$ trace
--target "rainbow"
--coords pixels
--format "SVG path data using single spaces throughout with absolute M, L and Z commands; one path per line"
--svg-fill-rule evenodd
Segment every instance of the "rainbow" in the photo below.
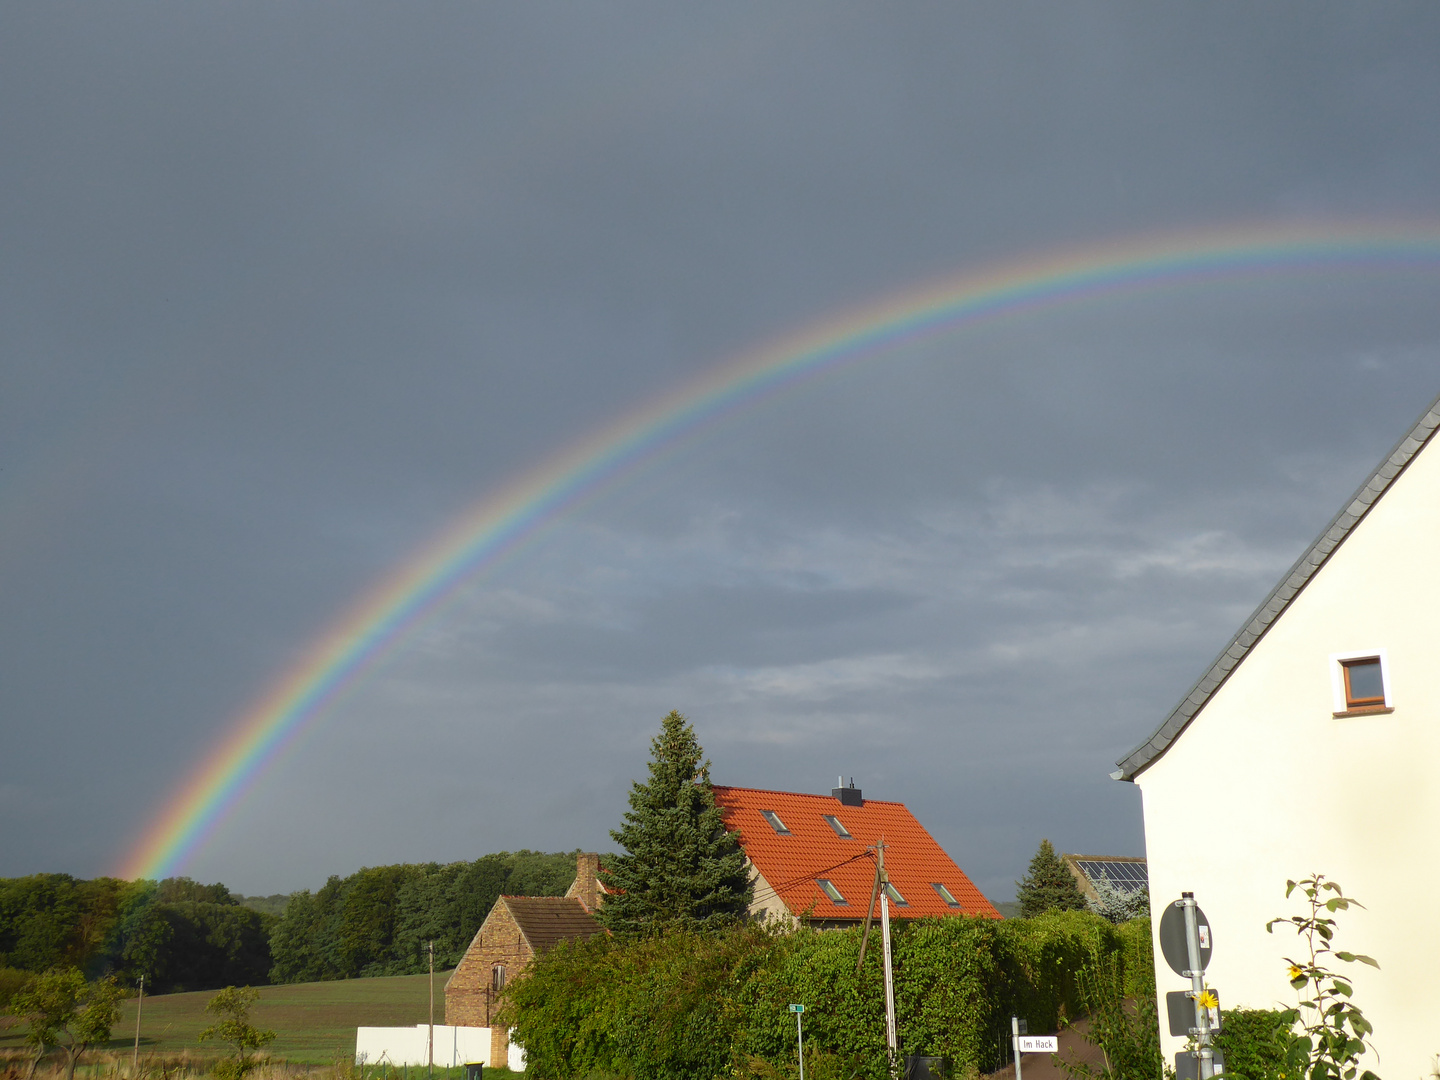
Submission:
M 1139 238 L 999 264 L 860 307 L 732 359 L 600 428 L 514 478 L 457 519 L 335 620 L 231 725 L 205 761 L 170 798 L 125 859 L 118 874 L 126 878 L 161 878 L 179 872 L 258 781 L 335 700 L 415 627 L 434 614 L 459 587 L 535 536 L 544 526 L 607 490 L 634 469 L 724 419 L 805 381 L 915 342 L 992 320 L 1143 291 L 1315 272 L 1440 271 L 1440 221 L 1388 223 L 1261 225 Z

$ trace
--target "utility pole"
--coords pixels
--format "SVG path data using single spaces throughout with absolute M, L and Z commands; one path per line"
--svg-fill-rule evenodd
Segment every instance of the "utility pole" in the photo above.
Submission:
M 433 938 L 428 944 L 429 952 L 429 1018 L 428 1041 L 429 1076 L 433 1077 L 434 1059 L 434 1040 L 433 1035 L 434 1019 L 434 944 Z
M 884 856 L 885 844 L 882 837 L 877 844 L 879 877 L 881 882 L 880 891 L 886 1010 L 887 1040 L 892 1068 L 898 1059 L 898 1045 L 895 1006 L 888 894 L 888 878 L 884 866 Z
M 139 996 L 137 1000 L 137 1010 L 134 1049 L 132 1060 L 132 1072 L 138 1068 L 138 1055 L 141 1027 L 141 1014 L 143 1007 L 144 974 L 139 976 Z

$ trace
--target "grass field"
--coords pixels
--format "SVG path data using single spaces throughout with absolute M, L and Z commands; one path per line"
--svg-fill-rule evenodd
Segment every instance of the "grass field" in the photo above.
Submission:
M 354 1053 L 357 1026 L 412 1026 L 427 1020 L 429 1003 L 428 976 L 420 975 L 260 987 L 260 996 L 251 1013 L 251 1022 L 259 1028 L 274 1030 L 278 1036 L 268 1049 L 270 1057 L 298 1063 L 325 1064 Z M 187 1052 L 209 1056 L 221 1052 L 215 1044 L 198 1042 L 197 1034 L 213 1020 L 204 1010 L 214 991 L 145 997 L 142 1013 L 141 1053 L 169 1057 Z M 118 1051 L 133 1046 L 137 1002 L 127 1000 L 114 1033 L 117 1038 L 104 1049 Z M 23 1049 L 23 1032 L 13 1028 L 0 1031 L 0 1051 Z M 436 1023 L 444 1023 L 443 987 L 449 971 L 435 973 Z

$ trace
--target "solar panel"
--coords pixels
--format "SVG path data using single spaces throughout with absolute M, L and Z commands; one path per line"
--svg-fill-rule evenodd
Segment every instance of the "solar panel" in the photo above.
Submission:
M 1093 883 L 1102 878 L 1108 880 L 1111 885 L 1124 891 L 1131 892 L 1148 887 L 1148 869 L 1145 861 L 1130 861 L 1095 859 L 1084 859 L 1075 861 L 1082 872 Z

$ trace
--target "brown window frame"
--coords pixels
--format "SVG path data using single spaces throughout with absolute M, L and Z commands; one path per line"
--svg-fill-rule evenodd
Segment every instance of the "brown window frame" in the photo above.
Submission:
M 1339 662 L 1342 669 L 1343 686 L 1346 710 L 1352 710 L 1383 708 L 1386 704 L 1385 670 L 1382 659 L 1376 655 L 1372 656 L 1348 658 Z M 1350 680 L 1350 669 L 1355 666 L 1372 664 L 1379 670 L 1381 684 L 1381 692 L 1379 696 L 1357 697 L 1353 695 Z

